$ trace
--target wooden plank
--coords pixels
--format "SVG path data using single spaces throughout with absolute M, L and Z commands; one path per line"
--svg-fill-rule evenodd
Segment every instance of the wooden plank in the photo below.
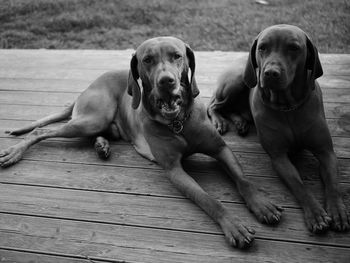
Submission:
M 85 163 L 108 165 L 114 165 L 130 167 L 143 167 L 152 168 L 159 167 L 155 164 L 138 155 L 131 145 L 126 143 L 120 144 L 115 143 L 111 144 L 111 149 L 112 153 L 111 157 L 108 161 L 100 160 L 96 155 L 91 143 L 83 139 L 77 139 L 70 141 L 44 141 L 31 147 L 24 155 L 24 159 L 29 160 L 36 160 L 60 162 Z M 258 142 L 250 141 L 238 140 L 232 143 L 226 140 L 231 150 L 235 152 L 243 166 L 243 168 L 249 174 L 260 174 L 267 176 L 272 173 L 269 159 L 261 147 Z M 343 153 L 343 155 L 338 154 L 340 172 L 339 173 L 341 180 L 346 180 L 346 175 L 349 171 L 349 165 L 344 165 L 348 160 L 349 151 L 344 148 L 338 149 L 337 147 L 349 147 L 346 144 L 349 138 L 337 137 L 333 139 L 348 139 L 346 140 L 334 140 L 337 142 L 336 153 Z M 309 155 L 302 154 L 298 160 L 302 173 L 308 178 L 315 178 L 315 173 L 317 170 L 317 161 Z M 204 169 L 200 169 L 206 162 L 210 162 L 211 158 L 198 154 L 191 158 L 191 162 L 199 160 L 192 168 L 203 170 L 209 168 L 206 164 Z M 10 139 L 0 138 L 0 145 L 5 149 L 19 141 L 16 139 Z M 266 166 L 266 170 L 261 168 Z
M 84 50 L 1 50 L 0 53 L 3 59 L 0 67 L 6 68 L 7 67 L 11 67 L 20 69 L 24 67 L 39 68 L 45 69 L 54 67 L 66 69 L 78 68 L 83 69 L 103 69 L 124 68 L 128 68 L 130 64 L 130 60 L 134 50 L 129 49 L 129 50 L 114 51 Z
M 337 136 L 350 137 L 350 118 L 349 114 L 344 114 L 342 118 L 338 119 L 327 119 L 327 123 L 332 137 Z
M 68 79 L 83 80 L 83 79 L 91 81 L 95 80 L 99 76 L 106 72 L 106 69 L 60 69 L 55 67 L 51 69 L 33 68 L 29 67 L 21 70 L 17 67 L 15 68 L 1 68 L 0 73 L 0 78 L 8 78 L 43 79 L 42 78 L 55 80 L 60 79 Z
M 49 114 L 56 113 L 66 108 L 62 106 L 45 106 L 23 105 L 0 104 L 0 118 L 3 119 L 26 120 L 36 120 L 45 116 Z M 333 103 L 324 103 L 325 111 L 327 118 L 344 118 L 350 111 L 350 104 L 344 103 Z M 207 104 L 210 99 L 203 98 L 203 102 Z M 71 101 L 67 101 L 68 105 Z M 75 97 L 74 95 L 71 97 Z
M 48 115 L 62 111 L 65 107 L 57 106 L 43 106 L 21 105 L 2 105 L 1 103 L 0 108 L 0 113 L 1 119 L 13 120 L 28 120 L 33 121 Z
M 232 132 L 231 132 L 224 135 L 223 137 L 227 144 L 235 151 L 251 152 L 258 153 L 265 153 L 265 152 L 259 142 L 257 136 L 253 132 L 247 136 L 243 138 L 239 136 Z M 339 158 L 350 158 L 350 138 L 346 137 L 332 137 L 334 148 L 336 153 Z M 14 137 L 10 137 L 1 139 L 3 143 L 3 147 L 8 147 L 13 144 L 20 139 Z M 46 144 L 46 141 L 42 142 Z
M 89 190 L 103 192 L 136 194 L 141 195 L 164 196 L 180 198 L 185 198 L 170 182 L 162 169 L 151 169 L 127 167 L 112 166 L 72 163 L 64 163 L 37 161 L 29 161 L 23 160 L 15 166 L 2 170 L 1 173 L 0 183 L 9 184 L 32 185 L 46 187 Z M 225 202 L 243 203 L 243 202 L 235 187 L 233 182 L 220 168 L 212 169 L 206 172 L 195 167 L 186 164 L 185 168 L 194 179 L 212 196 Z M 279 178 L 263 176 L 261 174 L 253 175 L 248 175 L 249 179 L 256 185 L 262 188 L 266 196 L 270 198 L 276 203 L 288 207 L 298 208 L 300 206 L 296 203 L 295 199 L 283 184 Z M 312 180 L 304 180 L 305 184 L 310 191 L 314 193 L 316 198 L 323 203 L 323 188 L 319 177 Z M 350 197 L 349 178 L 345 177 L 344 183 L 341 183 L 341 190 L 344 196 L 345 202 L 350 204 Z M 209 166 L 204 164 L 202 167 Z M 255 173 L 260 172 L 257 169 Z
M 92 164 L 110 166 L 131 167 L 153 169 L 161 169 L 154 163 L 149 161 L 137 154 L 131 145 L 127 144 L 112 144 L 111 147 L 112 154 L 110 159 L 106 161 L 99 159 L 93 149 L 92 145 L 85 140 L 80 140 L 66 141 L 61 142 L 51 141 L 45 141 L 34 146 L 25 153 L 23 160 L 32 160 L 54 162 L 64 162 L 82 164 Z M 266 177 L 276 177 L 272 170 L 269 158 L 265 153 L 250 152 L 240 147 L 231 147 L 242 165 L 245 172 L 249 175 L 260 175 Z M 193 171 L 208 172 L 213 173 L 218 169 L 217 162 L 211 158 L 198 154 L 189 158 L 186 163 L 186 167 Z M 303 176 L 310 180 L 318 180 L 318 163 L 315 158 L 304 154 L 298 157 L 296 163 Z M 349 182 L 348 174 L 350 169 L 350 165 L 347 158 L 343 159 L 338 156 L 339 168 L 339 179 L 343 182 Z M 12 140 L 0 139 L 0 144 L 4 149 L 14 144 L 16 140 Z
M 323 96 L 325 99 L 325 92 L 329 91 L 328 90 L 328 88 L 330 92 L 334 89 L 340 88 L 343 89 L 347 89 L 349 86 L 350 82 L 350 78 L 347 76 L 322 76 L 321 78 L 317 79 L 323 92 Z
M 66 68 L 103 68 L 114 67 L 122 64 L 125 66 L 129 66 L 129 61 L 134 50 L 129 49 L 127 50 L 41 50 L 20 50 L 12 49 L 10 50 L 1 50 L 2 61 L 2 65 L 9 67 L 23 67 L 24 65 L 28 67 L 40 67 L 44 68 L 60 66 Z M 246 61 L 248 54 L 247 52 L 235 52 L 207 51 L 195 51 L 198 65 L 206 65 L 211 61 L 219 62 L 219 64 L 225 64 L 229 65 L 235 61 Z M 320 54 L 320 60 L 323 65 L 350 65 L 350 58 L 349 54 Z
M 144 227 L 196 232 L 201 233 L 222 234 L 220 227 L 197 206 L 187 199 L 170 198 L 99 192 L 83 191 L 37 187 L 30 186 L 6 185 L 0 184 L 0 209 L 1 213 L 21 214 L 46 217 L 114 224 Z M 324 235 L 310 235 L 304 223 L 303 212 L 299 209 L 291 209 L 287 208 L 284 212 L 282 221 L 278 226 L 272 227 L 258 223 L 254 217 L 243 204 L 226 203 L 226 207 L 233 215 L 237 215 L 244 222 L 255 229 L 258 237 L 268 239 L 330 245 L 342 245 L 350 247 L 350 234 L 336 233 L 330 231 Z
M 274 171 L 273 171 L 270 159 L 267 154 L 261 154 L 248 152 L 240 152 L 239 150 L 233 149 L 234 154 L 238 159 L 243 168 L 244 172 L 249 176 L 264 177 L 269 177 L 273 178 L 278 177 Z M 319 164 L 315 157 L 303 152 L 302 154 L 295 156 L 293 162 L 298 169 L 303 179 L 309 181 L 320 181 L 319 170 Z M 215 160 L 204 155 L 197 154 L 192 156 L 191 156 L 184 161 L 185 167 L 190 171 L 197 171 L 203 173 L 206 171 L 209 173 L 214 173 L 222 168 Z M 350 171 L 350 163 L 348 158 L 338 158 L 338 177 L 340 181 L 345 183 L 350 182 L 348 179 L 348 175 Z
M 92 259 L 111 259 L 138 262 L 164 262 L 268 262 L 272 260 L 280 262 L 344 262 L 350 257 L 350 252 L 347 248 L 323 246 L 258 239 L 253 247 L 246 251 L 232 249 L 224 240 L 223 236 L 218 235 L 172 231 L 108 224 L 94 223 L 21 216 L 3 214 L 0 218 L 0 246 L 12 247 L 36 250 L 42 250 L 55 253 L 64 253 L 88 256 Z
M 229 146 L 234 150 L 240 149 L 242 151 L 248 152 L 265 153 L 257 137 L 253 134 L 250 135 L 243 138 L 233 133 L 228 133 L 223 136 L 224 139 Z M 332 138 L 335 154 L 340 158 L 350 158 L 350 138 L 346 137 L 334 137 Z
M 91 67 L 92 65 L 99 66 L 107 66 L 113 64 L 123 63 L 123 60 L 131 59 L 131 56 L 135 51 L 131 49 L 121 50 L 50 50 L 36 49 L 32 50 L 28 49 L 1 49 L 1 55 L 5 59 L 1 62 L 5 65 L 10 62 L 17 63 L 18 67 L 24 64 L 34 67 L 47 66 L 54 66 L 58 64 L 63 66 L 64 65 L 69 68 L 78 67 Z M 208 62 L 214 59 L 225 63 L 231 63 L 238 60 L 242 61 L 246 61 L 249 52 L 221 51 L 198 51 L 194 50 L 197 60 L 204 62 Z M 322 64 L 337 65 L 345 65 L 350 64 L 350 54 L 337 54 L 323 53 L 318 55 Z M 18 63 L 21 59 L 23 63 Z M 122 61 L 116 61 L 116 59 L 120 60 Z
M 0 78 L 1 85 L 0 90 L 11 91 L 9 90 L 16 91 L 27 91 L 50 92 L 60 92 L 79 93 L 86 89 L 91 82 L 90 80 L 73 80 L 61 79 L 57 80 L 43 79 L 27 79 L 5 78 Z
M 54 92 L 27 91 L 22 91 L 0 90 L 0 103 L 3 104 L 44 105 L 59 106 L 64 106 L 73 102 L 74 102 L 80 93 Z M 327 89 L 323 90 L 324 102 L 341 103 L 346 102 L 350 100 L 350 89 L 345 88 L 343 89 L 332 89 Z M 201 91 L 201 95 L 206 98 L 210 98 L 214 91 L 212 86 L 207 85 L 205 91 L 203 88 Z M 208 102 L 208 99 L 206 99 L 203 101 Z
M 127 69 L 130 67 L 118 67 L 116 66 L 114 67 L 99 69 L 64 69 L 56 67 L 51 68 L 39 68 L 25 67 L 21 69 L 17 67 L 13 68 L 0 68 L 0 78 L 32 79 L 50 79 L 55 81 L 61 79 L 86 80 L 91 82 L 101 75 L 107 71 L 111 70 L 120 69 Z M 199 66 L 196 74 L 196 78 L 198 81 L 198 83 L 203 83 L 207 82 L 210 83 L 215 84 L 218 77 L 226 68 L 221 66 L 216 68 L 213 65 L 214 61 L 211 61 L 210 68 L 208 69 L 200 69 Z M 350 76 L 350 70 L 342 65 L 338 66 L 333 65 L 328 68 L 324 66 L 324 76 Z
M 243 138 L 233 133 L 229 133 L 223 136 L 223 137 L 227 144 L 234 150 L 238 150 L 238 149 L 242 151 L 247 152 L 266 153 L 265 152 L 259 142 L 258 137 L 252 134 Z M 350 158 L 350 138 L 346 137 L 332 137 L 333 142 L 334 150 L 336 154 L 339 158 Z
M 87 54 L 81 54 L 85 59 L 72 54 L 70 55 L 62 55 L 56 54 L 57 58 L 49 53 L 44 54 L 39 52 L 33 56 L 27 56 L 23 54 L 11 54 L 5 58 L 0 66 L 0 78 L 39 79 L 49 79 L 58 80 L 62 79 L 85 80 L 93 80 L 106 71 L 116 69 L 128 69 L 132 51 L 127 51 L 115 52 L 115 54 L 109 54 L 110 57 L 104 59 L 100 56 L 96 61 L 96 54 L 92 56 L 90 60 L 86 60 Z M 225 52 L 198 52 L 197 56 L 197 72 L 196 77 L 199 83 L 208 82 L 215 84 L 217 78 L 227 67 L 235 64 L 240 65 L 245 64 L 247 53 L 240 53 L 231 55 Z M 340 64 L 328 64 L 326 62 L 323 66 L 324 72 L 324 76 L 350 76 L 350 69 L 346 65 L 350 64 L 347 58 L 344 58 Z
M 349 121 L 345 116 L 339 119 L 327 119 L 327 123 L 332 137 L 338 136 L 343 137 L 350 137 L 350 119 L 349 117 Z M 17 120 L 1 119 L 2 116 L 0 116 L 0 137 L 8 137 L 8 135 L 4 132 L 11 130 L 22 127 L 28 124 L 32 122 L 29 120 Z M 58 127 L 67 121 L 52 124 L 48 127 L 53 128 L 54 128 Z M 252 134 L 256 134 L 256 131 L 252 127 L 250 133 Z M 228 132 L 230 133 L 234 133 L 233 128 Z M 63 140 L 63 137 L 62 139 L 59 140 Z M 6 116 L 3 117 L 6 118 Z M 22 137 L 24 136 L 19 136 Z
M 337 103 L 345 103 L 349 101 L 350 97 L 350 89 L 348 88 L 350 85 L 350 80 L 345 80 L 331 81 L 333 80 L 328 81 L 325 77 L 319 84 L 322 85 L 323 99 L 324 103 L 330 102 Z M 216 82 L 212 83 L 207 82 L 205 83 L 198 83 L 200 90 L 200 94 L 203 99 L 207 102 L 207 99 L 212 97 L 216 90 L 217 86 Z
M 0 262 L 5 263 L 43 263 L 41 262 L 50 263 L 89 263 L 88 257 L 80 256 L 80 259 L 70 257 L 66 255 L 60 255 L 62 256 L 54 255 L 40 254 L 33 252 L 23 251 L 0 249 Z M 103 261 L 101 262 L 105 262 L 107 261 Z M 90 263 L 92 263 L 91 260 Z
M 294 261 L 311 262 L 345 261 L 349 256 L 350 234 L 337 234 L 332 232 L 322 237 L 309 236 L 304 226 L 301 212 L 291 195 L 272 171 L 270 161 L 257 142 L 255 132 L 244 139 L 231 135 L 225 137 L 231 148 L 235 151 L 249 176 L 256 184 L 263 187 L 269 198 L 287 207 L 281 226 L 271 228 L 258 224 L 248 212 L 232 183 L 223 173 L 215 161 L 197 154 L 185 162 L 186 169 L 214 197 L 223 200 L 229 210 L 242 216 L 243 220 L 257 225 L 258 239 L 252 250 L 242 252 L 230 249 L 224 240 L 220 229 L 197 207 L 179 193 L 168 180 L 160 168 L 137 155 L 130 145 L 119 142 L 112 144 L 113 155 L 111 160 L 104 162 L 97 159 L 91 145 L 85 140 L 54 139 L 35 146 L 26 154 L 25 160 L 10 168 L 0 170 L 0 210 L 7 213 L 0 213 L 0 247 L 19 250 L 36 255 L 55 255 L 60 259 L 65 256 L 84 260 L 88 254 L 95 260 L 126 260 L 130 262 L 179 262 L 248 262 Z M 124 52 L 65 51 L 59 52 L 42 51 L 5 52 L 4 61 L 0 67 L 0 87 L 0 132 L 4 131 L 4 124 L 17 125 L 43 113 L 60 109 L 82 90 L 95 75 L 110 69 L 127 68 L 132 50 Z M 339 157 L 341 185 L 347 207 L 350 203 L 349 123 L 348 110 L 350 71 L 350 56 L 321 56 L 326 76 L 320 79 L 327 102 L 326 108 L 332 132 Z M 233 58 L 227 52 L 200 52 L 197 57 L 197 80 L 202 88 L 202 96 L 209 97 L 215 87 L 216 76 L 234 60 L 243 59 L 246 53 L 232 53 Z M 317 161 L 304 153 L 297 162 L 308 187 L 322 201 L 322 186 L 317 175 Z M 19 140 L 0 135 L 1 148 Z M 6 104 L 19 104 L 17 108 Z M 10 120 L 14 115 L 19 121 Z M 52 107 L 42 107 L 45 103 Z M 53 79 L 61 76 L 65 79 Z
M 6 78 L 0 78 L 1 85 L 0 90 L 7 91 L 21 91 L 56 92 L 61 92 L 78 93 L 82 91 L 88 87 L 92 80 L 88 80 L 58 79 L 53 80 L 51 79 L 28 79 Z M 347 89 L 350 85 L 350 79 L 346 76 L 324 76 L 318 79 L 322 89 L 327 92 L 329 88 L 331 93 L 333 89 Z M 201 91 L 202 96 L 210 97 L 216 88 L 216 77 L 214 76 L 211 81 L 197 80 L 198 85 Z M 210 73 L 202 72 L 203 76 Z
M 22 92 L 14 91 L 0 91 L 0 104 L 15 104 L 24 105 L 53 106 L 67 106 L 74 102 L 80 93 L 54 93 L 42 92 L 20 91 Z
M 322 64 L 333 64 L 344 65 L 348 65 L 350 62 L 350 54 L 340 54 L 330 53 L 328 54 L 320 54 L 320 57 L 319 55 Z

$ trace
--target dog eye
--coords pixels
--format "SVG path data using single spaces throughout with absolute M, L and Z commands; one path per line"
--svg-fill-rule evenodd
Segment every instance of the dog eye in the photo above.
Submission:
M 174 56 L 175 61 L 176 60 L 182 58 L 182 56 L 181 55 L 176 53 Z
M 258 47 L 258 51 L 263 52 L 267 50 L 267 46 L 263 44 L 262 44 Z
M 150 64 L 152 62 L 152 58 L 150 56 L 146 56 L 143 60 L 144 63 L 146 64 Z
M 288 46 L 288 50 L 291 51 L 298 51 L 300 48 L 298 45 L 292 44 Z

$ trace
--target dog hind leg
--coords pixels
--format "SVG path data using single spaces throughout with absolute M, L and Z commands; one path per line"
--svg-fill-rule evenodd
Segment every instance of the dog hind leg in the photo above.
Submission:
M 77 137 L 85 137 L 94 136 L 102 132 L 108 127 L 108 123 L 104 120 L 95 116 L 86 116 L 71 120 L 67 123 L 57 129 L 48 129 L 42 130 L 36 129 L 20 142 L 13 146 L 12 146 L 5 150 L 0 152 L 0 167 L 6 167 L 12 165 L 19 161 L 22 157 L 25 151 L 31 146 L 41 141 L 49 138 L 60 137 L 70 138 Z
M 61 121 L 65 119 L 67 119 L 71 116 L 74 105 L 74 103 L 67 108 L 62 111 L 63 112 L 53 114 L 33 122 L 28 125 L 18 129 L 16 129 L 12 131 L 6 131 L 8 134 L 17 136 L 20 135 L 27 133 L 33 130 L 38 127 L 42 127 L 55 122 Z

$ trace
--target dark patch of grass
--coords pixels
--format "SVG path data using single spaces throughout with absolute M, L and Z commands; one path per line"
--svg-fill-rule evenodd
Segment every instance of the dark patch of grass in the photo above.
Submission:
M 170 0 L 44 0 L 2 0 L 0 6 L 0 48 L 46 48 L 69 49 L 73 48 L 94 49 L 117 49 L 134 48 L 144 40 L 148 38 L 163 35 L 173 35 L 186 41 L 196 50 L 242 50 L 247 51 L 252 40 L 261 30 L 270 25 L 284 23 L 297 25 L 306 31 L 312 38 L 322 53 L 350 53 L 350 2 L 346 0 L 270 0 L 270 5 L 266 6 L 258 5 L 252 0 L 182 0 L 178 1 Z

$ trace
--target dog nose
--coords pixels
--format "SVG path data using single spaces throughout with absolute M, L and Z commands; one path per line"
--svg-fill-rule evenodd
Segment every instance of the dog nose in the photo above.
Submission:
M 268 78 L 275 79 L 279 79 L 281 75 L 281 71 L 277 68 L 275 67 L 271 67 L 273 68 L 269 68 L 264 71 L 264 76 Z
M 165 75 L 161 76 L 158 82 L 159 86 L 164 87 L 174 86 L 175 84 L 175 78 L 169 74 L 163 74 Z

